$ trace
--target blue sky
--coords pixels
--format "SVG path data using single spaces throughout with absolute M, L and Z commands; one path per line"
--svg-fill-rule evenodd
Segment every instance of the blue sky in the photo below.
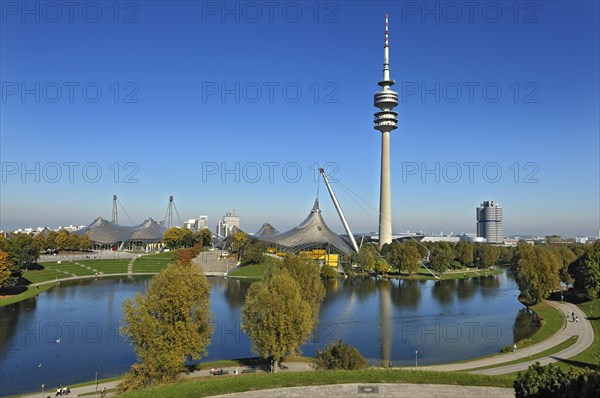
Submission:
M 171 193 L 182 219 L 207 214 L 213 227 L 226 211 L 237 210 L 244 230 L 254 232 L 266 221 L 282 231 L 299 223 L 309 211 L 318 189 L 325 219 L 334 230 L 343 230 L 324 186 L 315 175 L 315 165 L 328 165 L 337 194 L 354 231 L 376 231 L 379 185 L 380 133 L 373 129 L 373 95 L 381 78 L 385 12 L 390 14 L 391 77 L 400 96 L 398 129 L 391 134 L 392 207 L 394 231 L 475 232 L 475 209 L 482 200 L 496 200 L 503 206 L 505 234 L 524 233 L 596 236 L 600 224 L 599 59 L 599 7 L 597 2 L 475 2 L 471 9 L 462 2 L 229 2 L 195 1 L 82 2 L 71 9 L 62 2 L 0 2 L 0 82 L 1 229 L 88 223 L 100 215 L 110 220 L 112 195 L 116 193 L 132 221 L 121 212 L 122 223 L 138 223 L 149 217 L 163 220 Z

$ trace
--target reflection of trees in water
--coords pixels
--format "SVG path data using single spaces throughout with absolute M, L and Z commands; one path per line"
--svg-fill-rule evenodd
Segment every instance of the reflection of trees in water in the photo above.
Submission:
M 432 291 L 432 295 L 436 300 L 442 304 L 450 304 L 453 300 L 453 295 L 456 290 L 456 279 L 450 279 L 448 280 L 440 280 L 435 282 Z
M 469 300 L 475 293 L 477 291 L 478 283 L 476 278 L 468 278 L 464 279 L 457 279 L 457 296 L 460 301 Z
M 37 304 L 37 296 L 11 305 L 3 307 L 0 313 L 0 359 L 4 360 L 5 356 L 7 353 L 13 339 L 19 338 L 19 326 L 18 321 L 22 312 L 24 314 L 28 312 L 35 311 Z M 22 328 L 33 329 L 35 325 L 21 325 Z
M 366 277 L 361 277 L 357 278 L 349 278 L 351 288 L 357 295 L 360 301 L 367 299 L 377 290 L 378 282 L 374 278 Z M 389 283 L 390 282 L 384 281 L 379 282 Z
M 501 279 L 502 275 L 488 275 L 490 276 L 485 276 L 477 278 L 478 282 L 481 287 L 480 291 L 482 297 L 492 297 L 497 295 L 497 290 L 501 285 Z
M 231 278 L 215 278 L 221 280 L 217 283 L 224 291 L 223 295 L 228 304 L 231 309 L 235 309 L 240 308 L 243 304 L 245 300 L 245 296 L 248 289 L 251 284 L 252 283 L 243 279 Z
M 325 296 L 323 301 L 321 305 L 321 310 L 328 307 L 336 302 L 337 298 L 343 296 L 347 296 L 346 300 L 349 300 L 353 291 L 350 287 L 349 289 L 348 280 L 341 279 L 336 279 L 321 280 L 325 287 Z
M 391 292 L 392 298 L 392 302 L 396 307 L 401 308 L 414 308 L 418 306 L 420 302 L 421 298 L 421 287 L 418 281 L 412 280 L 400 280 L 398 286 L 392 286 L 392 290 Z
M 521 309 L 520 309 L 516 317 L 515 322 L 513 328 L 513 338 L 515 343 L 522 340 L 526 339 L 532 336 L 539 328 L 539 322 L 535 313 L 526 307 Z

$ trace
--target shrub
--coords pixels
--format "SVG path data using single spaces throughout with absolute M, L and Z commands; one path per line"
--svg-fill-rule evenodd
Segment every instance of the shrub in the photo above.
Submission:
M 567 372 L 552 364 L 545 367 L 536 362 L 523 374 L 519 372 L 517 378 L 513 384 L 517 398 L 532 397 L 584 397 L 586 398 L 597 397 L 600 390 L 600 374 L 597 372 L 594 373 L 588 370 L 581 370 L 571 367 Z
M 332 279 L 337 278 L 338 275 L 334 268 L 334 267 L 329 266 L 326 265 L 322 266 L 320 271 L 320 275 L 322 279 Z
M 335 344 L 330 344 L 323 350 L 318 350 L 315 360 L 316 369 L 327 369 L 331 370 L 335 369 L 348 370 L 358 370 L 366 367 L 366 362 L 364 358 L 357 349 L 347 344 L 340 340 Z

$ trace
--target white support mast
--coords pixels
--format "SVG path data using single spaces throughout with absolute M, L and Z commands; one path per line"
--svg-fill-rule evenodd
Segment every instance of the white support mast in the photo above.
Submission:
M 340 205 L 332 188 L 329 182 L 324 168 L 320 168 L 319 170 L 323 177 L 335 207 L 346 232 L 348 235 L 352 245 L 353 249 L 358 253 L 359 249 L 355 239 L 346 220 Z

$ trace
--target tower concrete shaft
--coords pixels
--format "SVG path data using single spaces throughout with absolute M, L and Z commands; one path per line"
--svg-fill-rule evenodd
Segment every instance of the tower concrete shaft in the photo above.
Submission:
M 383 88 L 374 95 L 374 105 L 381 110 L 375 113 L 375 124 L 374 128 L 382 133 L 381 170 L 380 195 L 379 234 L 379 245 L 380 249 L 385 243 L 391 243 L 392 239 L 391 191 L 390 152 L 390 132 L 397 128 L 397 113 L 392 109 L 398 105 L 398 94 L 389 88 L 396 82 L 390 78 L 389 59 L 389 41 L 388 16 L 386 13 L 386 28 L 385 35 L 384 56 L 383 79 L 377 84 Z

